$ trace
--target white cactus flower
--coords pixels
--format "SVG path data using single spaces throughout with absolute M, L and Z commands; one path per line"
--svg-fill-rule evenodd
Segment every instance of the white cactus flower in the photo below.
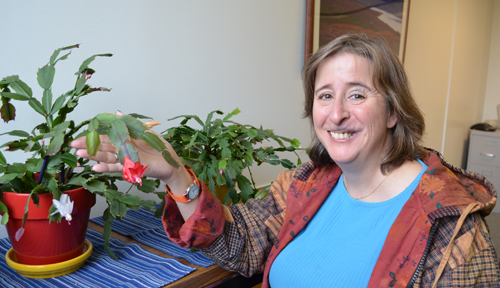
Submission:
M 74 201 L 70 201 L 69 196 L 66 194 L 62 194 L 59 201 L 54 199 L 52 201 L 57 210 L 51 214 L 51 216 L 57 213 L 60 213 L 62 217 L 66 217 L 64 218 L 68 221 L 68 225 L 72 219 L 71 212 L 72 214 Z

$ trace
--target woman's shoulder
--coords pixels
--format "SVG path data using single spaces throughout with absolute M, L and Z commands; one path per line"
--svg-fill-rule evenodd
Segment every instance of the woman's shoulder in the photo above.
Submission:
M 433 150 L 427 149 L 426 156 L 421 159 L 428 167 L 424 173 L 414 194 L 418 198 L 424 213 L 429 216 L 431 221 L 448 216 L 460 216 L 463 212 L 465 208 L 472 204 L 479 204 L 473 211 L 480 211 L 484 215 L 488 215 L 492 210 L 496 203 L 497 198 L 496 191 L 488 180 L 481 175 L 454 166 L 448 163 L 440 153 Z

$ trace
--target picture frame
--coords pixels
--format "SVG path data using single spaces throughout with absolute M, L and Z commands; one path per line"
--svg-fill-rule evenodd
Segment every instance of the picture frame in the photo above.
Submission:
M 377 35 L 385 39 L 389 45 L 399 56 L 400 59 L 404 64 L 409 14 L 410 0 L 391 1 L 373 0 L 306 0 L 305 35 L 304 58 L 304 63 L 306 63 L 310 56 L 317 51 L 320 46 L 327 43 L 340 35 L 348 33 L 363 33 L 369 35 Z

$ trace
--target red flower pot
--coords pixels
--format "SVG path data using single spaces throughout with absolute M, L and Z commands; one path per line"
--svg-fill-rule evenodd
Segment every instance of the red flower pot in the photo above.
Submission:
M 30 265 L 43 265 L 56 263 L 72 259 L 81 255 L 83 248 L 91 207 L 96 203 L 96 195 L 82 188 L 62 192 L 69 195 L 70 200 L 74 202 L 71 222 L 69 223 L 63 218 L 60 223 L 54 222 L 49 223 L 48 217 L 53 198 L 52 194 L 40 194 L 39 208 L 30 199 L 28 217 L 24 227 L 25 231 L 19 241 L 15 241 L 15 233 L 22 225 L 22 221 L 24 210 L 29 194 L 3 192 L 3 197 L 2 202 L 7 206 L 9 213 L 9 220 L 6 226 L 7 231 L 13 247 L 18 263 Z

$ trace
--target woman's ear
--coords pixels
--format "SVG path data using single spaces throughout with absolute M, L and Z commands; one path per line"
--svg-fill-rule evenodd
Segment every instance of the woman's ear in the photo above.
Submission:
M 392 129 L 396 124 L 398 120 L 398 118 L 395 112 L 392 112 L 390 116 L 388 118 L 387 123 L 387 127 L 388 129 Z

